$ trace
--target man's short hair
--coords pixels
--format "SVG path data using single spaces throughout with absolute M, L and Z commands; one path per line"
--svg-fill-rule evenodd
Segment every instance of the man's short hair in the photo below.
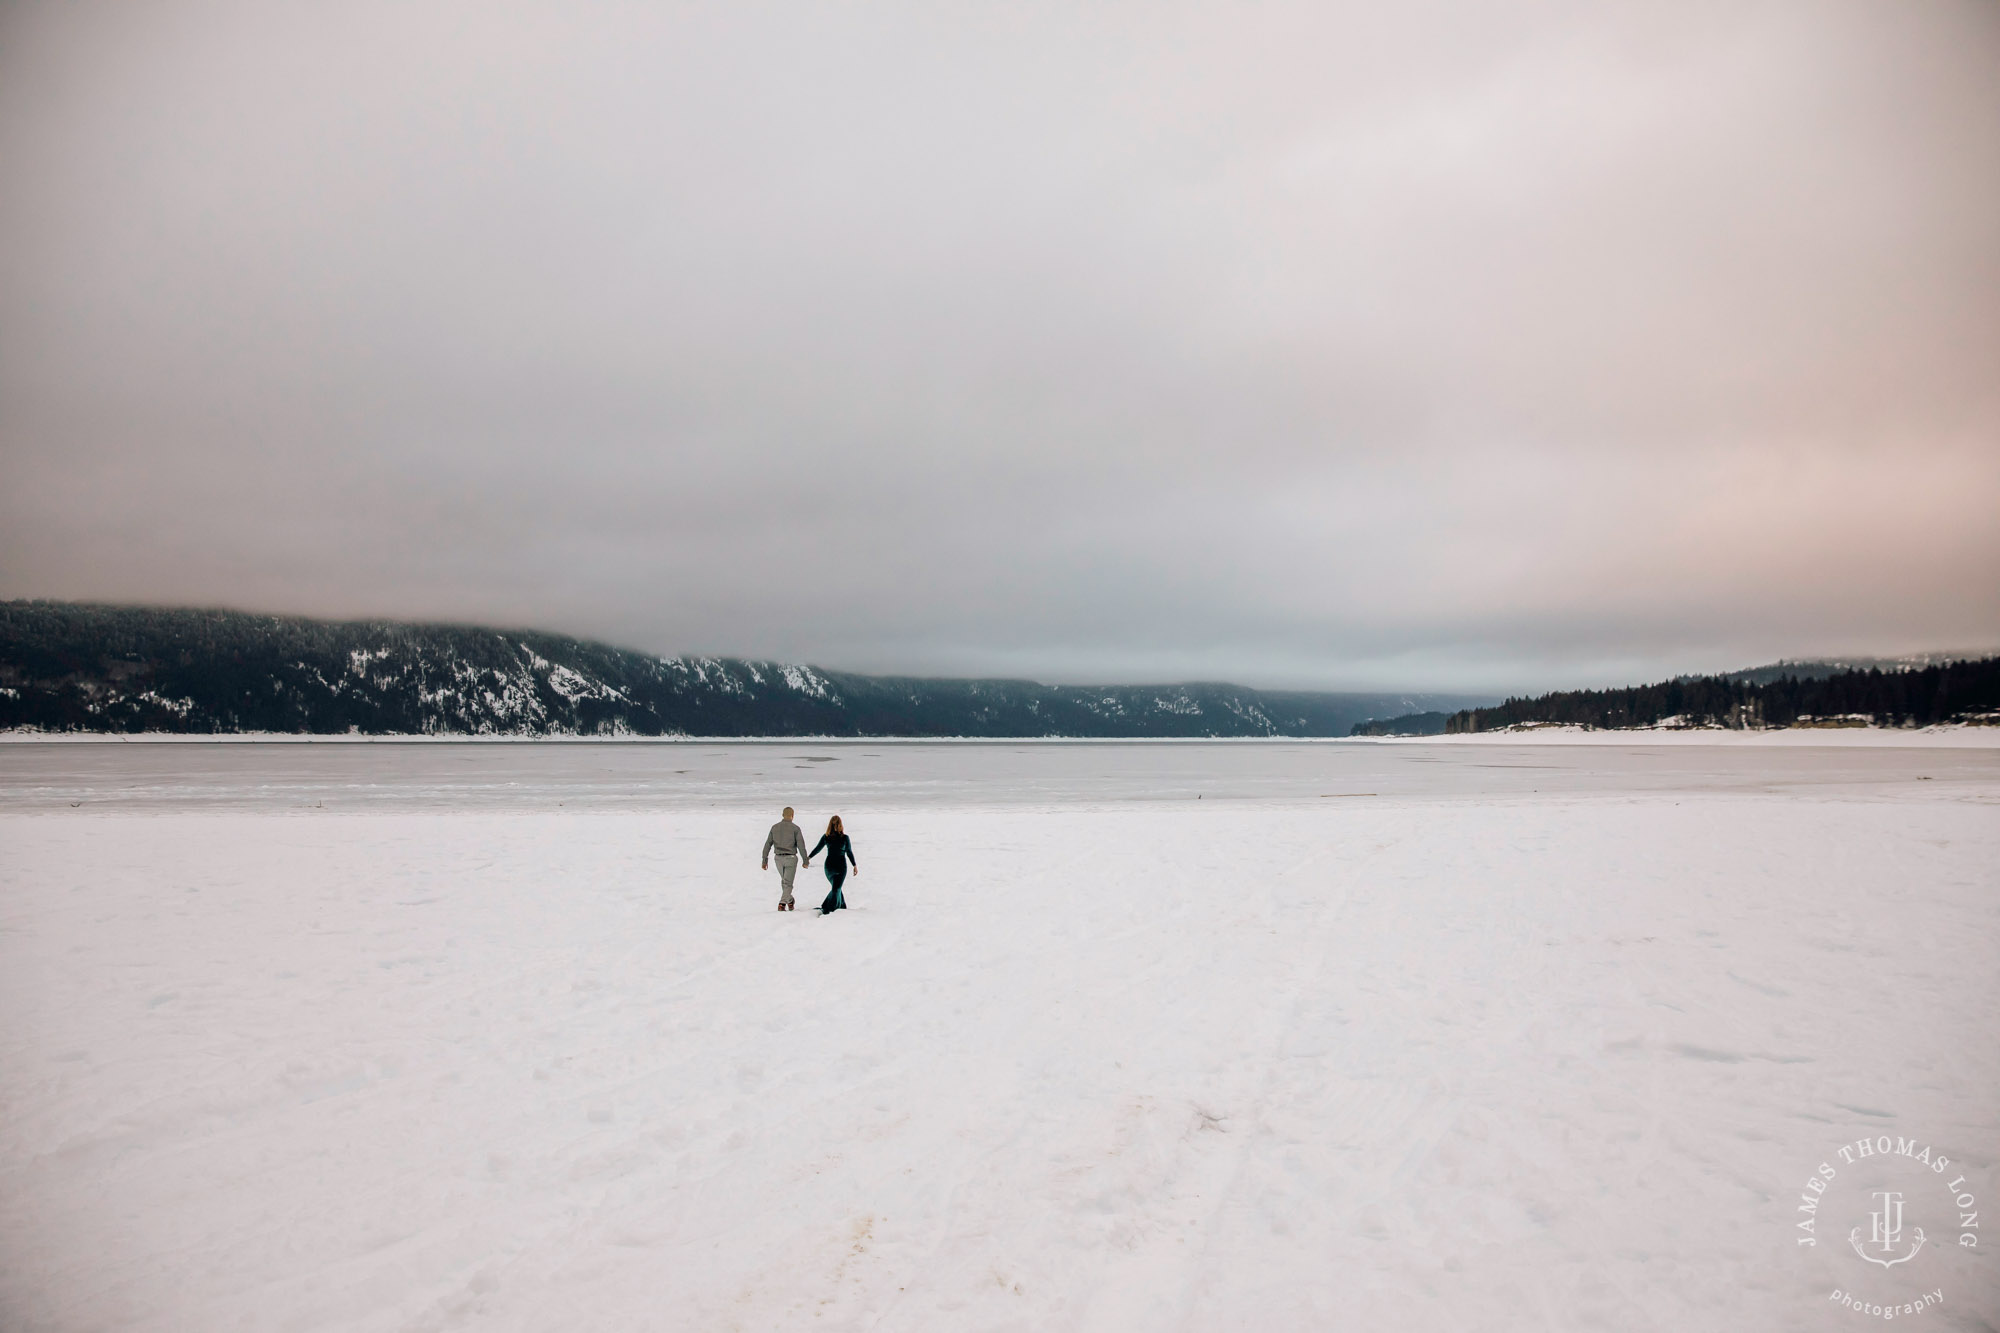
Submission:
M 783 810 L 783 815 L 788 818 L 792 816 L 794 812 L 792 807 L 785 807 Z

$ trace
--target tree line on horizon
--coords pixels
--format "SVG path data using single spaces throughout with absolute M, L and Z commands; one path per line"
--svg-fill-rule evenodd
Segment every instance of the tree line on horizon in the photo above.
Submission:
M 1451 715 L 1444 728 L 1448 734 L 1476 733 L 1526 725 L 1567 725 L 1595 729 L 1645 728 L 1668 723 L 1693 727 L 1753 728 L 1856 724 L 1909 727 L 1968 721 L 2000 722 L 2000 656 L 1902 670 L 1852 670 L 1817 678 L 1789 674 L 1767 682 L 1728 676 L 1685 677 L 1642 686 L 1595 690 L 1559 691 L 1531 698 L 1510 698 L 1499 706 L 1462 710 Z
M 107 733 L 500 736 L 580 736 L 1093 738 L 1334 737 L 1372 715 L 1486 702 L 1476 695 L 1347 694 L 1259 690 L 1227 684 L 1056 686 L 1030 681 L 871 676 L 767 661 L 655 655 L 544 632 L 376 621 L 334 622 L 236 612 L 0 601 L 0 730 Z

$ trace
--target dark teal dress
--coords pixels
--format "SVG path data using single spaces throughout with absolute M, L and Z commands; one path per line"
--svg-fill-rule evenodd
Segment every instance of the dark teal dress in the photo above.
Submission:
M 821 904 L 820 911 L 823 915 L 845 907 L 843 887 L 850 862 L 858 870 L 858 860 L 854 860 L 852 842 L 844 832 L 825 835 L 808 855 L 808 859 L 826 849 L 827 857 L 823 870 L 830 883 L 830 891 Z

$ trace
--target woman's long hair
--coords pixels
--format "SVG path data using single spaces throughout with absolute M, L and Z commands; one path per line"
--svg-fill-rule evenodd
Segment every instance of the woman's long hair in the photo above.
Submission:
M 840 816 L 834 815 L 830 820 L 827 830 L 827 837 L 843 833 L 843 828 Z

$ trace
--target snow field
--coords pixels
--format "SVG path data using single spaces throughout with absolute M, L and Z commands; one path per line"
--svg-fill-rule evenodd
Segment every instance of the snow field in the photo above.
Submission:
M 1999 1141 L 2000 780 L 1787 794 L 1677 792 L 1548 797 L 843 809 L 862 864 L 843 915 L 782 914 L 755 855 L 774 810 L 684 809 L 639 813 L 7 814 L 0 817 L 0 1321 L 7 1330 L 1760 1328 L 1847 1327 L 1792 1239 L 1796 1187 L 1835 1146 L 1868 1131 L 1919 1134 L 1990 1179 Z M 1929 1328 L 1981 1328 L 2000 1308 L 1991 1253 L 1941 1251 Z M 826 891 L 817 865 L 799 876 L 802 910 Z

